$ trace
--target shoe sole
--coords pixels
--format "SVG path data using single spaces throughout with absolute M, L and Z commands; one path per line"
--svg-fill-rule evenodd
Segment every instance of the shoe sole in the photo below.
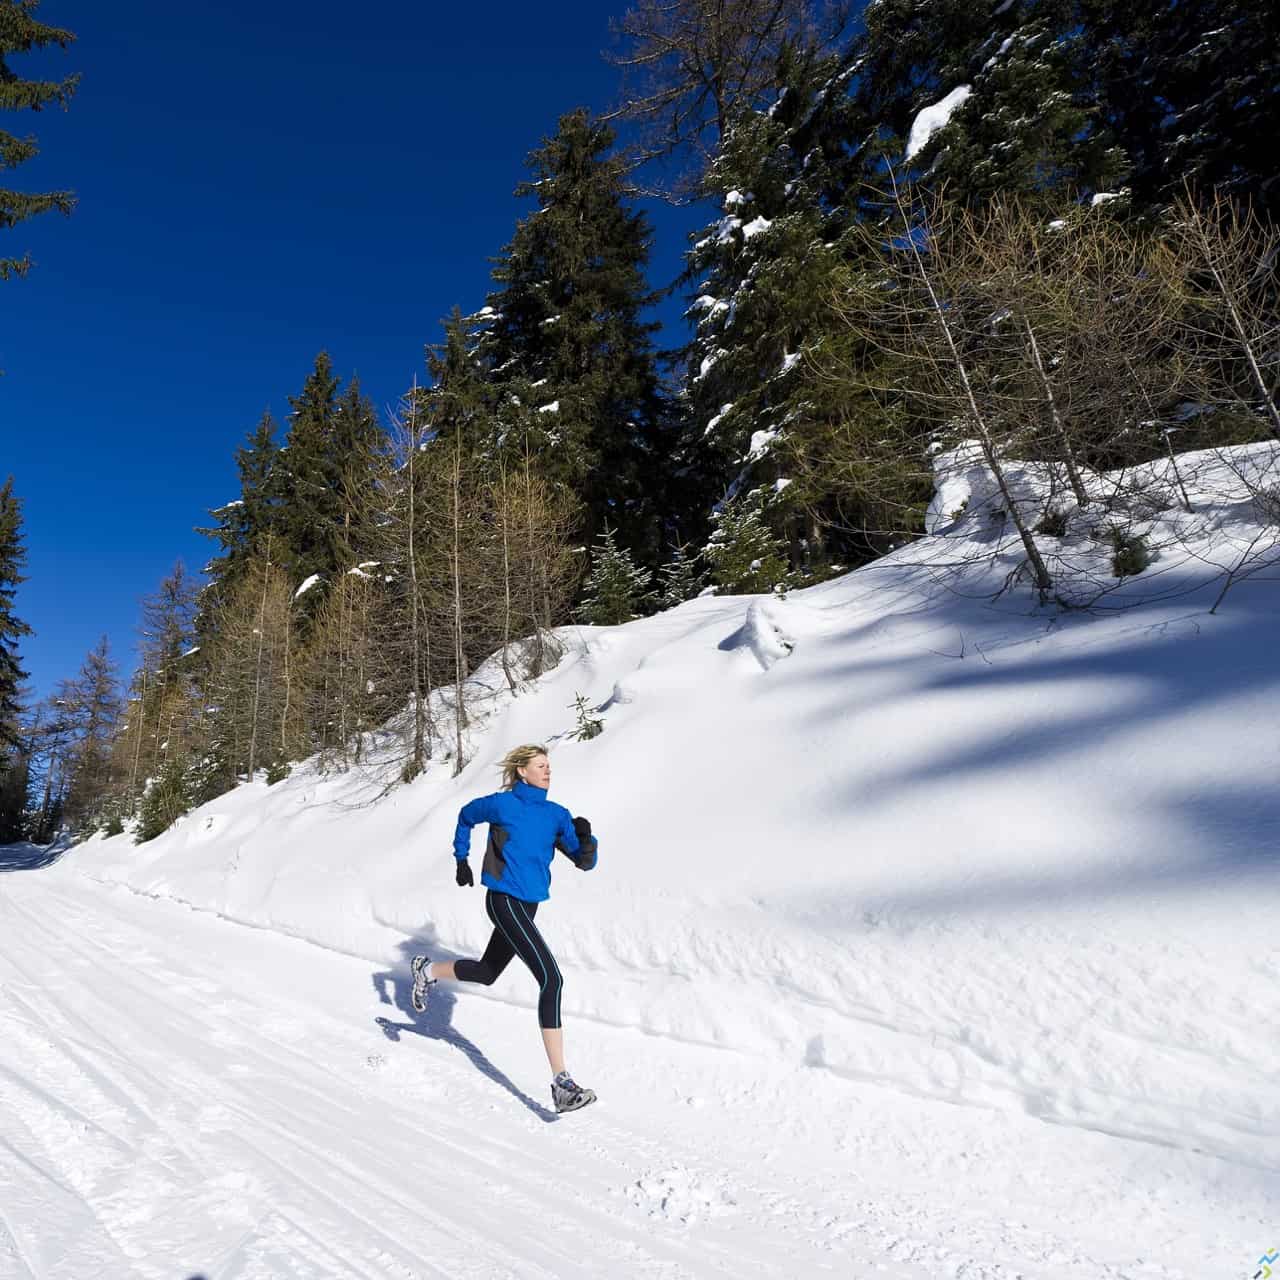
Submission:
M 431 981 L 421 982 L 422 971 L 430 962 L 426 956 L 414 956 L 411 966 L 413 977 L 413 985 L 411 995 L 411 1002 L 416 1012 L 425 1012 L 426 1004 L 426 993 Z
M 592 1090 L 584 1090 L 579 1100 L 568 1104 L 556 1103 L 557 1114 L 566 1114 L 580 1109 L 596 1101 L 597 1097 Z

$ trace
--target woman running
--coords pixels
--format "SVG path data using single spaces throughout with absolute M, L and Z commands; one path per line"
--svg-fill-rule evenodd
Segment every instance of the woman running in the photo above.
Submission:
M 457 885 L 466 887 L 475 884 L 468 860 L 472 827 L 482 822 L 490 825 L 481 881 L 487 889 L 486 911 L 495 928 L 481 959 L 431 962 L 424 954 L 412 958 L 414 1009 L 424 1010 L 429 986 L 441 979 L 492 984 L 517 954 L 540 983 L 538 1014 L 544 1045 L 553 1074 L 551 1090 L 557 1112 L 573 1111 L 597 1099 L 593 1091 L 578 1086 L 565 1069 L 560 1011 L 563 980 L 554 958 L 533 921 L 538 904 L 549 897 L 551 863 L 558 848 L 581 870 L 591 870 L 597 861 L 597 843 L 585 818 L 573 818 L 567 809 L 546 799 L 552 772 L 545 747 L 530 744 L 511 750 L 502 762 L 503 791 L 471 801 L 460 810 L 454 841 Z

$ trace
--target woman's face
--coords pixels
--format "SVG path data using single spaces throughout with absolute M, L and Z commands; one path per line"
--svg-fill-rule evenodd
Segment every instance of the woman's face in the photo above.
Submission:
M 517 769 L 519 776 L 527 783 L 545 790 L 549 788 L 551 773 L 549 758 L 544 754 L 540 754 L 533 757 L 528 764 Z

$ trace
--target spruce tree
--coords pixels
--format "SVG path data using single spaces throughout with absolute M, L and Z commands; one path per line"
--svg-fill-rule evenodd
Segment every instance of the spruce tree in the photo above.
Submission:
M 240 497 L 210 511 L 217 524 L 197 530 L 216 541 L 220 551 L 206 565 L 205 572 L 211 579 L 200 595 L 196 629 L 203 638 L 208 637 L 213 619 L 234 590 L 255 550 L 265 546 L 269 535 L 275 540 L 280 534 L 284 465 L 275 437 L 277 425 L 268 411 L 235 455 L 240 484 Z
M 617 545 L 613 529 L 606 529 L 600 536 L 597 546 L 593 548 L 591 568 L 584 587 L 583 599 L 578 611 L 581 620 L 594 625 L 609 626 L 622 624 L 642 615 L 650 604 L 651 572 L 636 565 L 628 551 Z
M 280 539 L 272 549 L 272 562 L 285 566 L 296 583 L 316 575 L 329 582 L 339 559 L 341 516 L 340 476 L 333 448 L 340 381 L 326 352 L 320 352 L 299 396 L 289 398 L 292 408 L 281 470 Z M 324 591 L 310 591 L 306 608 L 319 609 Z
M 0 489 L 0 759 L 7 751 L 17 748 L 22 739 L 20 687 L 27 674 L 21 667 L 18 646 L 21 639 L 32 634 L 32 629 L 13 612 L 16 588 L 27 579 L 21 572 L 25 564 L 26 554 L 22 542 L 21 500 L 13 493 L 13 480 L 10 476 Z
M 698 566 L 698 558 L 689 544 L 680 544 L 675 547 L 671 558 L 660 566 L 658 572 L 661 583 L 658 595 L 658 603 L 662 609 L 672 608 L 698 595 L 704 586 L 705 574 Z
M 820 354 L 827 334 L 839 324 L 832 310 L 832 280 L 842 261 L 844 234 L 857 209 L 858 167 L 846 143 L 860 131 L 860 118 L 847 90 L 855 68 L 844 57 L 790 49 L 779 72 L 786 91 L 768 110 L 748 113 L 734 120 L 706 183 L 722 202 L 723 214 L 700 234 L 688 256 L 687 276 L 696 294 L 689 312 L 696 328 L 688 350 L 687 419 L 680 457 L 702 484 L 703 524 L 695 533 L 705 538 L 713 506 L 734 492 L 766 485 L 783 492 L 791 479 L 788 460 L 822 418 L 828 397 Z M 770 506 L 779 531 L 800 547 L 806 520 L 801 510 L 785 499 Z M 810 504 L 819 509 L 826 495 L 810 492 Z
M 72 32 L 40 23 L 34 16 L 40 0 L 0 0 L 0 111 L 41 110 L 51 105 L 67 106 L 80 78 L 72 75 L 60 81 L 31 81 L 20 78 L 6 63 L 9 55 L 26 53 L 55 45 L 65 49 L 76 39 Z M 74 205 L 74 196 L 66 190 L 35 194 L 15 191 L 0 186 L 0 229 L 8 229 L 29 218 L 53 209 L 69 215 Z M 19 166 L 39 153 L 33 137 L 21 138 L 0 129 L 0 175 Z M 29 255 L 18 257 L 0 257 L 0 281 L 25 274 L 31 266 Z
M 496 409 L 506 412 L 513 394 L 525 410 L 523 425 L 544 473 L 579 496 L 585 507 L 584 534 L 589 540 L 608 523 L 626 546 L 656 557 L 661 512 L 664 410 L 652 339 L 657 325 L 642 318 L 653 298 L 644 279 L 653 234 L 645 215 L 628 207 L 625 163 L 611 151 L 615 135 L 581 109 L 561 118 L 558 130 L 527 158 L 532 178 L 517 188 L 516 196 L 535 196 L 538 208 L 518 224 L 515 235 L 498 260 L 477 353 L 494 388 Z
M 712 579 L 720 594 L 751 594 L 777 590 L 787 585 L 788 568 L 781 540 L 771 531 L 766 517 L 764 492 L 758 490 L 725 503 L 716 514 L 716 528 L 703 553 L 711 567 Z

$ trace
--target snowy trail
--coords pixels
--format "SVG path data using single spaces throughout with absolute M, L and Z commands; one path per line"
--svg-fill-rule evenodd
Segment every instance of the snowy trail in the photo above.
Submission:
M 147 1280 L 307 1277 L 870 1276 L 1119 1280 L 1210 1275 L 1204 1261 L 1248 1252 L 1265 1227 L 1275 1177 L 1206 1157 L 1040 1123 L 1019 1113 L 943 1104 L 812 1071 L 581 1020 L 568 1024 L 570 1062 L 603 1096 L 592 1111 L 556 1120 L 543 1103 L 546 1071 L 529 1009 L 446 991 L 423 1020 L 408 1011 L 405 972 L 81 878 L 66 864 L 0 879 L 0 1277 L 136 1277 Z M 1206 1238 L 1203 1222 L 1220 1222 L 1221 1235 Z

